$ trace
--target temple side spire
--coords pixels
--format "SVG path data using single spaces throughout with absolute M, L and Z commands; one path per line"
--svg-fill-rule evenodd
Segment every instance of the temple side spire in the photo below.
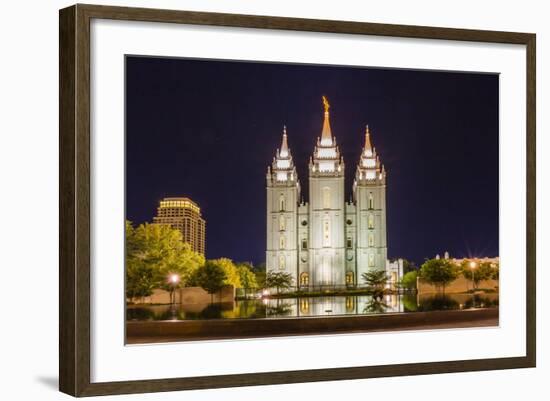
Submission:
M 299 189 L 299 184 L 297 174 L 292 155 L 291 150 L 288 145 L 288 141 L 286 125 L 283 128 L 283 132 L 281 146 L 275 153 L 272 164 L 271 169 L 268 169 L 267 175 L 268 185 L 274 184 L 286 186 L 297 186 Z
M 289 153 L 287 137 L 287 135 L 286 124 L 283 128 L 283 135 L 281 147 L 279 155 L 280 157 L 284 158 L 288 157 Z
M 363 151 L 361 154 L 357 168 L 355 182 L 359 184 L 372 185 L 384 184 L 385 180 L 386 172 L 381 163 L 375 147 L 372 146 L 369 128 L 367 124 L 365 134 L 365 143 Z
M 370 136 L 369 126 L 367 125 L 366 124 L 365 136 L 365 140 L 364 151 L 367 156 L 372 154 L 372 146 Z

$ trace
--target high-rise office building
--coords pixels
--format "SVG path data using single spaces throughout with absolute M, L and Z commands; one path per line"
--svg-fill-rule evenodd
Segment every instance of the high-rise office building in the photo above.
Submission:
M 159 224 L 165 224 L 177 229 L 182 233 L 183 241 L 189 243 L 193 251 L 203 254 L 205 254 L 205 221 L 201 215 L 201 211 L 198 205 L 190 199 L 185 197 L 172 197 L 161 200 L 157 211 L 157 215 L 154 219 L 154 223 Z

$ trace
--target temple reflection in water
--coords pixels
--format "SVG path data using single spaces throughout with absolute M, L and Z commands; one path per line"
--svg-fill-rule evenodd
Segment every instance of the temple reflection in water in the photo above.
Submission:
M 381 313 L 395 313 L 404 311 L 404 307 L 399 295 L 386 295 L 381 299 L 377 300 L 369 296 L 342 296 L 310 297 L 283 299 L 267 299 L 263 300 L 268 317 L 297 317 L 343 315 L 358 314 Z
M 456 310 L 482 308 L 498 308 L 498 293 L 480 295 L 464 294 L 433 295 L 419 296 L 415 294 L 386 295 L 379 299 L 366 295 L 302 297 L 270 299 L 259 299 L 243 300 L 225 303 L 205 304 L 142 305 L 132 305 L 127 308 L 127 320 L 184 320 L 207 319 L 258 319 L 361 315 L 442 310 Z

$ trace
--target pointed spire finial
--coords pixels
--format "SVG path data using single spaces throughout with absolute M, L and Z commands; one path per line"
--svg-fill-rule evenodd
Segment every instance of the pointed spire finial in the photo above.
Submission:
M 284 125 L 283 128 L 283 135 L 280 153 L 279 152 L 279 156 L 284 158 L 288 157 L 289 152 L 288 148 L 287 135 L 286 125 Z
M 365 143 L 364 150 L 365 152 L 370 154 L 372 151 L 373 150 L 370 138 L 370 132 L 368 124 L 366 125 L 365 136 Z

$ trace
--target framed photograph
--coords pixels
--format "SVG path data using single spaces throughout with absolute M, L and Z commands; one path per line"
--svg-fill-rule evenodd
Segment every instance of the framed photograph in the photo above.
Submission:
M 86 396 L 532 367 L 536 362 L 535 309 L 535 34 L 85 5 L 76 5 L 60 11 L 60 390 L 74 396 Z

